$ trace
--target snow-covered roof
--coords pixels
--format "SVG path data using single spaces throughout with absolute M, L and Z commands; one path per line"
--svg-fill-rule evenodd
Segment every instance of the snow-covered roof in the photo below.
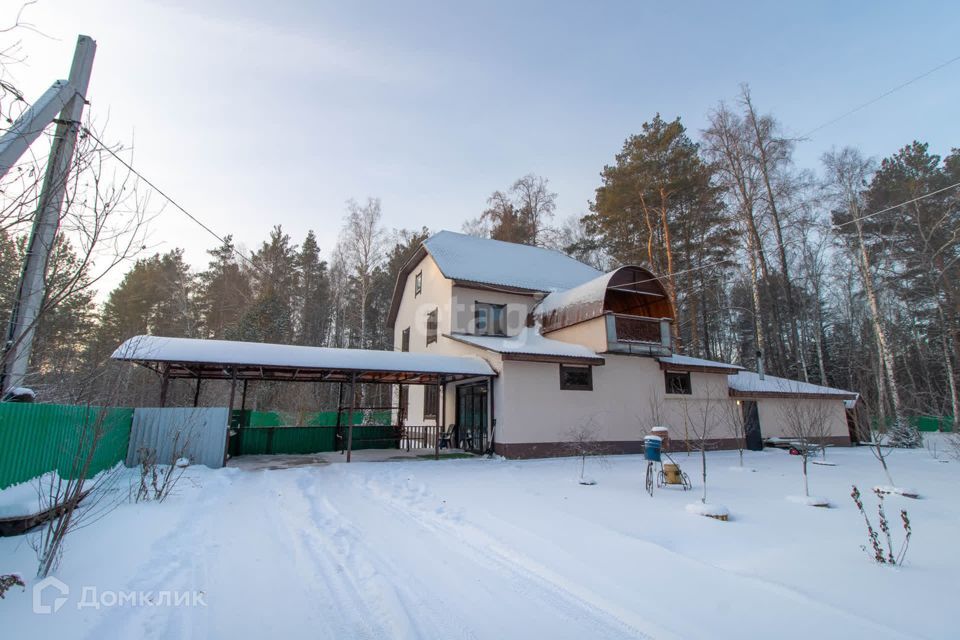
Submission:
M 856 399 L 858 395 L 854 392 L 766 375 L 761 379 L 758 373 L 750 371 L 741 371 L 736 374 L 728 376 L 728 383 L 732 393 L 736 395 L 745 396 L 755 395 L 832 397 L 839 399 L 850 400 Z
M 449 231 L 441 231 L 426 240 L 424 245 L 445 277 L 449 279 L 512 287 L 536 291 L 548 292 L 568 289 L 599 276 L 601 272 L 558 251 L 543 248 L 476 237 Z
M 486 350 L 506 355 L 533 356 L 540 358 L 555 358 L 559 361 L 566 360 L 577 360 L 588 361 L 598 364 L 603 364 L 604 359 L 586 346 L 564 342 L 543 337 L 536 327 L 525 327 L 519 335 L 509 337 L 485 336 L 466 334 L 451 334 L 447 336 L 452 339 L 479 347 Z
M 225 366 L 233 366 L 253 373 L 245 377 L 255 377 L 256 371 L 265 369 L 325 373 L 323 380 L 338 380 L 336 372 L 438 374 L 457 377 L 472 376 L 491 376 L 495 374 L 487 362 L 478 357 L 392 351 L 332 348 L 322 347 L 151 336 L 138 336 L 129 339 L 119 346 L 112 355 L 112 359 L 154 363 L 175 363 L 184 371 L 179 377 L 188 377 L 189 371 L 200 370 L 199 365 L 208 365 L 211 375 L 203 377 L 227 377 L 214 375 Z
M 610 279 L 617 272 L 611 271 L 600 275 L 574 287 L 565 290 L 553 292 L 546 296 L 534 310 L 537 315 L 544 316 L 554 311 L 575 306 L 597 304 L 602 306 Z
M 679 368 L 704 369 L 732 371 L 741 371 L 743 368 L 737 365 L 676 354 L 666 357 L 657 357 L 658 361 L 663 365 L 672 366 Z

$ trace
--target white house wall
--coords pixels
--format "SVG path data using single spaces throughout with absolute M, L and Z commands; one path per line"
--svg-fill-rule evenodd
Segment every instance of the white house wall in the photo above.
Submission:
M 730 413 L 738 409 L 729 394 L 725 374 L 691 372 L 691 395 L 665 394 L 664 373 L 653 358 L 607 354 L 605 365 L 593 367 L 593 391 L 560 390 L 559 364 L 510 361 L 504 363 L 496 401 L 499 418 L 496 435 L 497 451 L 509 457 L 536 457 L 569 453 L 570 433 L 589 426 L 597 440 L 607 443 L 610 452 L 641 452 L 643 438 L 653 426 L 667 426 L 675 450 L 684 446 L 683 439 L 696 440 L 699 431 L 712 446 L 731 448 L 735 445 Z M 781 408 L 794 400 L 763 399 L 758 402 L 762 432 L 765 437 L 783 434 Z M 831 413 L 831 442 L 841 443 L 846 435 L 845 414 L 841 400 L 795 400 L 799 402 L 820 402 L 828 405 Z

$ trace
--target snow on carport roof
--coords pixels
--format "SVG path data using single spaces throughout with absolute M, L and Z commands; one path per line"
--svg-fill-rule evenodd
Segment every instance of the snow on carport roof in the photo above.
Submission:
M 854 392 L 766 375 L 762 379 L 758 373 L 749 371 L 741 371 L 736 374 L 728 376 L 728 383 L 732 395 L 740 397 L 752 397 L 756 396 L 830 398 L 834 397 L 843 400 L 857 400 L 858 394 Z
M 420 383 L 496 375 L 487 362 L 478 357 L 440 355 L 392 351 L 347 349 L 217 340 L 178 338 L 142 335 L 130 338 L 118 347 L 111 357 L 115 359 L 167 366 L 170 377 L 231 378 L 236 371 L 237 379 L 307 380 L 336 382 L 349 379 L 355 373 L 359 382 L 393 382 Z
M 601 272 L 558 251 L 532 246 L 476 237 L 448 231 L 441 231 L 426 240 L 424 245 L 445 277 L 449 279 L 520 288 L 534 291 L 551 292 L 570 288 L 600 276 Z

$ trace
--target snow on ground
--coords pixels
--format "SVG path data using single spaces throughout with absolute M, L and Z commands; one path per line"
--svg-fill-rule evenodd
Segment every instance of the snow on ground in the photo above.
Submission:
M 889 460 L 894 479 L 922 491 L 923 500 L 888 496 L 887 514 L 908 508 L 915 535 L 904 568 L 877 567 L 860 548 L 867 540 L 862 518 L 849 496 L 851 483 L 857 483 L 872 514 L 875 499 L 868 490 L 884 476 L 868 449 L 834 449 L 827 455 L 838 466 L 810 468 L 811 492 L 829 498 L 833 509 L 816 509 L 784 499 L 803 491 L 799 459 L 777 450 L 746 454 L 745 463 L 756 473 L 735 473 L 737 452 L 709 453 L 709 501 L 729 506 L 732 518 L 727 523 L 685 512 L 685 505 L 699 500 L 697 457 L 674 456 L 695 482 L 693 493 L 667 487 L 648 497 L 643 487 L 646 461 L 636 456 L 612 457 L 606 466 L 587 464 L 596 486 L 578 485 L 578 462 L 572 459 L 516 461 L 478 459 L 365 462 L 267 470 L 190 468 L 173 496 L 162 504 L 124 504 L 106 518 L 73 534 L 57 577 L 72 588 L 66 604 L 57 614 L 32 614 L 30 589 L 14 588 L 0 604 L 0 617 L 8 637 L 115 638 L 694 638 L 942 638 L 956 636 L 952 612 L 960 558 L 951 548 L 960 530 L 960 501 L 956 494 L 960 463 L 939 464 L 925 450 L 897 452 Z M 169 592 L 202 591 L 207 607 L 125 606 L 76 609 L 84 585 L 103 591 Z M 24 537 L 0 539 L 0 572 L 34 573 L 36 561 Z

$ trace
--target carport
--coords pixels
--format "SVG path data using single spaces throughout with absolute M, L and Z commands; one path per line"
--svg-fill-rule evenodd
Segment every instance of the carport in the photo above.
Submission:
M 335 440 L 350 462 L 354 441 L 355 413 L 365 408 L 357 404 L 357 384 L 436 385 L 438 392 L 438 415 L 445 416 L 445 389 L 447 384 L 472 380 L 489 385 L 496 374 L 484 359 L 472 356 L 455 356 L 393 351 L 347 349 L 234 341 L 175 338 L 144 335 L 128 339 L 116 349 L 111 359 L 133 362 L 158 374 L 161 408 L 166 405 L 170 380 L 187 379 L 195 382 L 194 407 L 198 404 L 204 380 L 230 381 L 228 415 L 232 415 L 239 389 L 241 413 L 245 408 L 249 382 L 319 382 L 339 385 Z M 391 422 L 396 415 L 395 434 L 385 440 L 409 443 L 413 440 L 425 446 L 430 444 L 438 458 L 444 425 L 405 425 L 401 407 L 390 406 Z M 346 384 L 348 391 L 345 401 L 343 391 Z M 346 424 L 341 418 L 347 411 Z

